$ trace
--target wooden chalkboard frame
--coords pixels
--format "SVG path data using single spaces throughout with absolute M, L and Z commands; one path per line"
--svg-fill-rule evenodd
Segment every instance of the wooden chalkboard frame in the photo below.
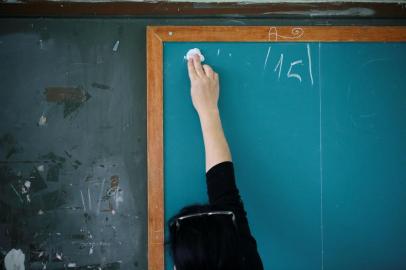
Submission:
M 164 201 L 163 186 L 164 182 L 163 137 L 163 42 L 170 42 L 301 42 L 406 42 L 406 27 L 401 26 L 292 26 L 183 26 L 148 26 L 147 31 L 147 144 L 148 180 L 148 270 L 164 270 Z

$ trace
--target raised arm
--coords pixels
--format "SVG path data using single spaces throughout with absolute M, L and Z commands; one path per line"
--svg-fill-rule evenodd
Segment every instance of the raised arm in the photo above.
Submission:
M 191 84 L 191 95 L 193 104 L 199 116 L 201 126 L 203 135 L 205 150 L 206 168 L 206 172 L 216 164 L 226 161 L 231 161 L 231 154 L 224 134 L 218 109 L 219 89 L 219 76 L 209 65 L 201 64 L 199 56 L 194 55 L 193 59 L 188 59 L 188 71 Z

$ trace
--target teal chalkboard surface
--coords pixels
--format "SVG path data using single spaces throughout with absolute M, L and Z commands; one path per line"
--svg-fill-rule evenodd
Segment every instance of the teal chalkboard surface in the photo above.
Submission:
M 220 108 L 224 129 L 232 151 L 237 183 L 244 201 L 252 231 L 256 238 L 265 269 L 406 269 L 406 83 L 404 75 L 406 71 L 406 43 L 314 43 L 201 42 L 167 42 L 163 48 L 164 187 L 165 221 L 187 204 L 207 202 L 203 142 L 198 118 L 191 103 L 186 64 L 183 57 L 190 48 L 200 48 L 209 64 L 220 74 Z M 172 266 L 167 256 L 167 269 Z

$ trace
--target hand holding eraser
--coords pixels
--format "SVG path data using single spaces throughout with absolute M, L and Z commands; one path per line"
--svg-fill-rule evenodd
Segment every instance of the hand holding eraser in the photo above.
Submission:
M 200 50 L 198 48 L 194 48 L 189 50 L 184 58 L 184 59 L 188 60 L 192 58 L 193 56 L 193 55 L 197 54 L 200 58 L 200 59 L 202 63 L 205 59 L 203 55 L 202 55 Z

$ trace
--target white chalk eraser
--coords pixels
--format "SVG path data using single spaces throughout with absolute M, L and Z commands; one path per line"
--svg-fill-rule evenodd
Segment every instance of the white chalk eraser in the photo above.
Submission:
M 193 55 L 197 54 L 197 56 L 198 54 L 202 63 L 205 59 L 203 55 L 202 55 L 200 50 L 198 48 L 194 48 L 189 50 L 184 58 L 187 60 L 188 60 L 193 57 Z

